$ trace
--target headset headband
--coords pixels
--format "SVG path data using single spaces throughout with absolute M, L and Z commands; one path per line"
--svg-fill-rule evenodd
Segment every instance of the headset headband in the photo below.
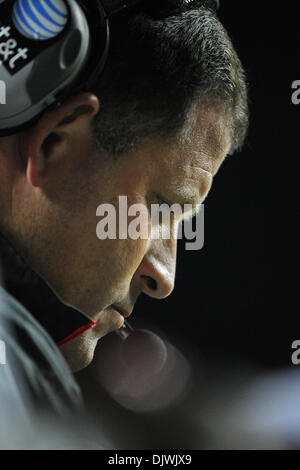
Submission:
M 93 87 L 104 68 L 108 55 L 110 39 L 110 21 L 113 16 L 123 12 L 130 15 L 130 9 L 137 9 L 146 11 L 158 18 L 182 9 L 196 8 L 203 5 L 212 8 L 218 8 L 218 0 L 0 0 L 0 136 L 12 134 L 32 124 L 45 109 L 58 104 L 69 95 L 83 89 L 83 83 L 86 90 Z

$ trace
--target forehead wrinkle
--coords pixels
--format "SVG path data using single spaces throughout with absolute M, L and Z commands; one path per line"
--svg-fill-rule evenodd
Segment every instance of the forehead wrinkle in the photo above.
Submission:
M 191 153 L 196 156 L 199 166 L 195 165 L 195 169 L 197 168 L 203 172 L 210 173 L 213 177 L 217 172 L 220 165 L 223 161 L 228 153 L 231 144 L 228 141 L 226 147 L 218 141 L 214 141 L 214 147 L 211 140 L 208 144 L 201 142 L 199 145 L 199 150 L 191 150 Z
M 183 199 L 189 200 L 189 204 L 190 203 L 194 205 L 199 203 L 199 200 L 203 200 L 201 193 L 205 187 L 210 187 L 212 183 L 213 176 L 210 172 L 203 169 L 203 168 L 191 165 L 186 165 L 191 171 L 187 172 L 187 168 L 181 167 L 179 168 L 184 168 L 185 171 L 181 178 L 177 177 L 177 182 L 173 185 L 176 189 L 177 194 L 180 194 Z
M 187 124 L 181 136 L 180 143 L 180 150 L 183 151 L 185 147 L 189 148 L 190 154 L 196 154 L 202 168 L 205 164 L 206 169 L 210 169 L 211 173 L 215 173 L 225 156 L 230 151 L 232 134 L 231 132 L 230 119 L 227 112 L 222 108 L 211 106 L 209 102 L 199 107 L 195 106 L 190 114 Z
M 193 177 L 186 175 L 182 175 L 180 178 L 178 175 L 170 181 L 169 188 L 171 188 L 179 193 L 183 193 L 190 194 L 188 195 L 194 194 L 193 187 L 194 186 L 190 184 L 190 182 L 194 183 L 195 181 Z
M 194 206 L 194 205 L 198 204 L 199 200 L 199 190 L 198 186 L 195 186 L 195 179 L 192 178 L 187 176 L 184 180 L 184 184 L 182 184 L 182 181 L 178 181 L 174 183 L 169 186 L 170 190 L 175 192 L 178 197 L 182 198 L 182 204 L 190 204 Z M 190 180 L 193 184 L 189 184 Z
M 169 158 L 162 162 L 170 181 L 169 188 L 176 192 L 181 198 L 197 201 L 199 200 L 199 192 L 201 187 L 203 188 L 211 186 L 212 181 L 226 155 L 225 146 L 230 148 L 231 133 L 228 124 L 225 113 L 218 109 L 198 107 L 193 115 L 191 114 L 183 131 L 178 137 L 172 146 L 169 154 Z
M 206 169 L 200 166 L 196 166 L 188 164 L 187 166 L 193 170 L 196 170 L 200 172 L 198 173 L 205 174 L 207 176 L 211 177 L 212 175 L 212 171 L 210 171 L 211 169 L 209 171 Z M 197 153 L 196 151 L 195 153 Z M 211 166 L 210 164 L 209 166 Z

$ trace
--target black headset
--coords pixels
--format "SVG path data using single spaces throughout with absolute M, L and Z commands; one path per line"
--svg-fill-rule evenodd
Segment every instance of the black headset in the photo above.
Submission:
M 10 135 L 25 128 L 34 122 L 45 109 L 56 106 L 70 94 L 85 90 L 91 91 L 103 70 L 108 57 L 110 40 L 110 21 L 117 15 L 128 15 L 133 10 L 144 7 L 159 11 L 169 9 L 169 12 L 183 6 L 188 8 L 204 3 L 216 9 L 220 6 L 217 0 L 138 0 L 0 0 L 0 136 Z

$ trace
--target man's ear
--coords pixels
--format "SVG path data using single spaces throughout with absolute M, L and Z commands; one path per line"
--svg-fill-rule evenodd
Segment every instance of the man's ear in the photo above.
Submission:
M 42 185 L 44 178 L 51 163 L 56 161 L 68 153 L 68 146 L 72 146 L 72 141 L 78 133 L 82 127 L 88 127 L 83 124 L 87 124 L 92 120 L 99 110 L 99 100 L 95 95 L 88 93 L 82 93 L 69 99 L 57 108 L 53 110 L 45 112 L 34 126 L 26 132 L 23 141 L 22 156 L 25 161 L 26 167 L 26 174 L 28 182 L 33 186 L 38 187 Z

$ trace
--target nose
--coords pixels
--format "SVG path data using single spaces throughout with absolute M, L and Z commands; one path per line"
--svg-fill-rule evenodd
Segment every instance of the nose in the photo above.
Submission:
M 147 253 L 146 253 L 137 270 L 136 275 L 138 276 L 142 291 L 149 296 L 154 298 L 161 299 L 165 298 L 170 295 L 174 288 L 176 267 L 177 240 L 168 240 L 166 244 L 160 241 L 160 246 L 152 246 L 151 250 Z

